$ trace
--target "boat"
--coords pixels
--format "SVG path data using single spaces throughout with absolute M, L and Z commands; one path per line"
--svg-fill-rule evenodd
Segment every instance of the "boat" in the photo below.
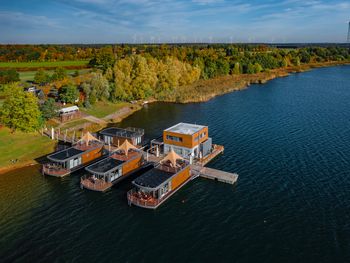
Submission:
M 127 193 L 128 204 L 150 209 L 156 209 L 182 187 L 192 179 L 189 162 L 171 150 L 154 168 L 148 171 L 133 181 L 134 188 Z
M 50 176 L 61 177 L 66 176 L 88 165 L 97 160 L 105 155 L 104 143 L 99 140 L 92 135 L 88 131 L 78 142 L 71 147 L 51 154 L 46 157 L 51 161 L 42 166 L 42 173 Z
M 107 158 L 99 161 L 86 167 L 85 170 L 90 173 L 82 177 L 80 183 L 81 187 L 89 190 L 103 192 L 111 188 L 115 184 L 120 181 L 126 178 L 131 174 L 142 168 L 145 163 L 141 150 L 140 150 L 129 142 L 128 140 L 125 140 L 122 145 L 119 146 L 115 152 L 114 152 Z

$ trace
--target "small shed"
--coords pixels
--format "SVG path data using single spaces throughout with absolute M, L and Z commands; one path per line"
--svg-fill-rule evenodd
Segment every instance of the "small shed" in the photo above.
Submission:
M 79 109 L 79 107 L 75 106 L 69 106 L 71 107 L 66 107 L 59 110 L 59 117 L 61 122 L 65 122 L 71 120 L 76 119 L 81 117 L 81 113 Z

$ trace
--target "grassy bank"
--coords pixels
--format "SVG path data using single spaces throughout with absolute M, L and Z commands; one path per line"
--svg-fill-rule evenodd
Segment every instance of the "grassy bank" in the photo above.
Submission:
M 207 80 L 200 80 L 195 83 L 194 84 L 180 87 L 163 98 L 162 101 L 169 102 L 185 103 L 196 102 L 202 102 L 210 100 L 216 96 L 239 90 L 245 89 L 251 84 L 265 83 L 270 80 L 279 77 L 283 77 L 287 76 L 291 73 L 302 72 L 315 68 L 349 64 L 349 61 L 344 61 L 342 62 L 333 62 L 315 63 L 293 67 L 281 68 L 259 73 L 255 74 L 251 74 L 229 75 Z
M 0 173 L 3 173 L 4 171 L 24 166 L 30 164 L 36 163 L 35 159 L 45 155 L 53 151 L 54 150 L 55 142 L 46 137 L 44 137 L 37 133 L 25 133 L 19 132 L 11 133 L 10 129 L 6 128 L 0 128 L 0 136 L 1 140 L 0 147 Z M 11 160 L 16 160 L 14 162 Z
M 88 109 L 82 108 L 81 110 L 86 113 L 90 115 L 94 116 L 98 118 L 103 118 L 109 115 L 114 113 L 119 110 L 132 104 L 125 102 L 114 103 L 106 101 L 98 101 L 92 107 Z

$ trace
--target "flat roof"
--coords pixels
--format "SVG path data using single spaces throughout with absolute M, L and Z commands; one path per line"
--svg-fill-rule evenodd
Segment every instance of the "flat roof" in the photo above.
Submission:
M 134 183 L 140 186 L 143 186 L 149 188 L 156 188 L 166 181 L 171 177 L 175 174 L 174 173 L 168 172 L 155 168 L 153 168 L 134 180 Z
M 87 170 L 98 173 L 105 173 L 117 167 L 123 163 L 125 162 L 109 157 L 107 158 L 102 160 L 87 167 Z
M 80 154 L 84 152 L 84 151 L 77 149 L 73 147 L 69 148 L 52 154 L 48 156 L 50 159 L 54 159 L 62 161 L 70 158 Z
M 182 134 L 186 134 L 191 135 L 201 130 L 206 127 L 206 126 L 194 124 L 187 123 L 183 123 L 181 122 L 165 130 L 166 131 Z
M 141 136 L 145 133 L 144 132 L 142 129 L 130 128 L 126 128 L 126 129 L 114 127 L 109 127 L 111 128 L 107 128 L 99 132 L 101 134 L 109 136 L 115 136 L 127 138 L 132 138 L 134 137 Z

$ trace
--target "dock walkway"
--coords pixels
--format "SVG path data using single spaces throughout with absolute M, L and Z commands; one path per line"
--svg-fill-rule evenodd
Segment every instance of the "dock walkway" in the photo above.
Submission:
M 197 165 L 191 165 L 191 170 L 194 174 L 195 175 L 200 176 L 204 178 L 215 180 L 226 183 L 233 184 L 237 181 L 239 175 L 235 173 L 231 173 L 211 168 L 201 166 Z

